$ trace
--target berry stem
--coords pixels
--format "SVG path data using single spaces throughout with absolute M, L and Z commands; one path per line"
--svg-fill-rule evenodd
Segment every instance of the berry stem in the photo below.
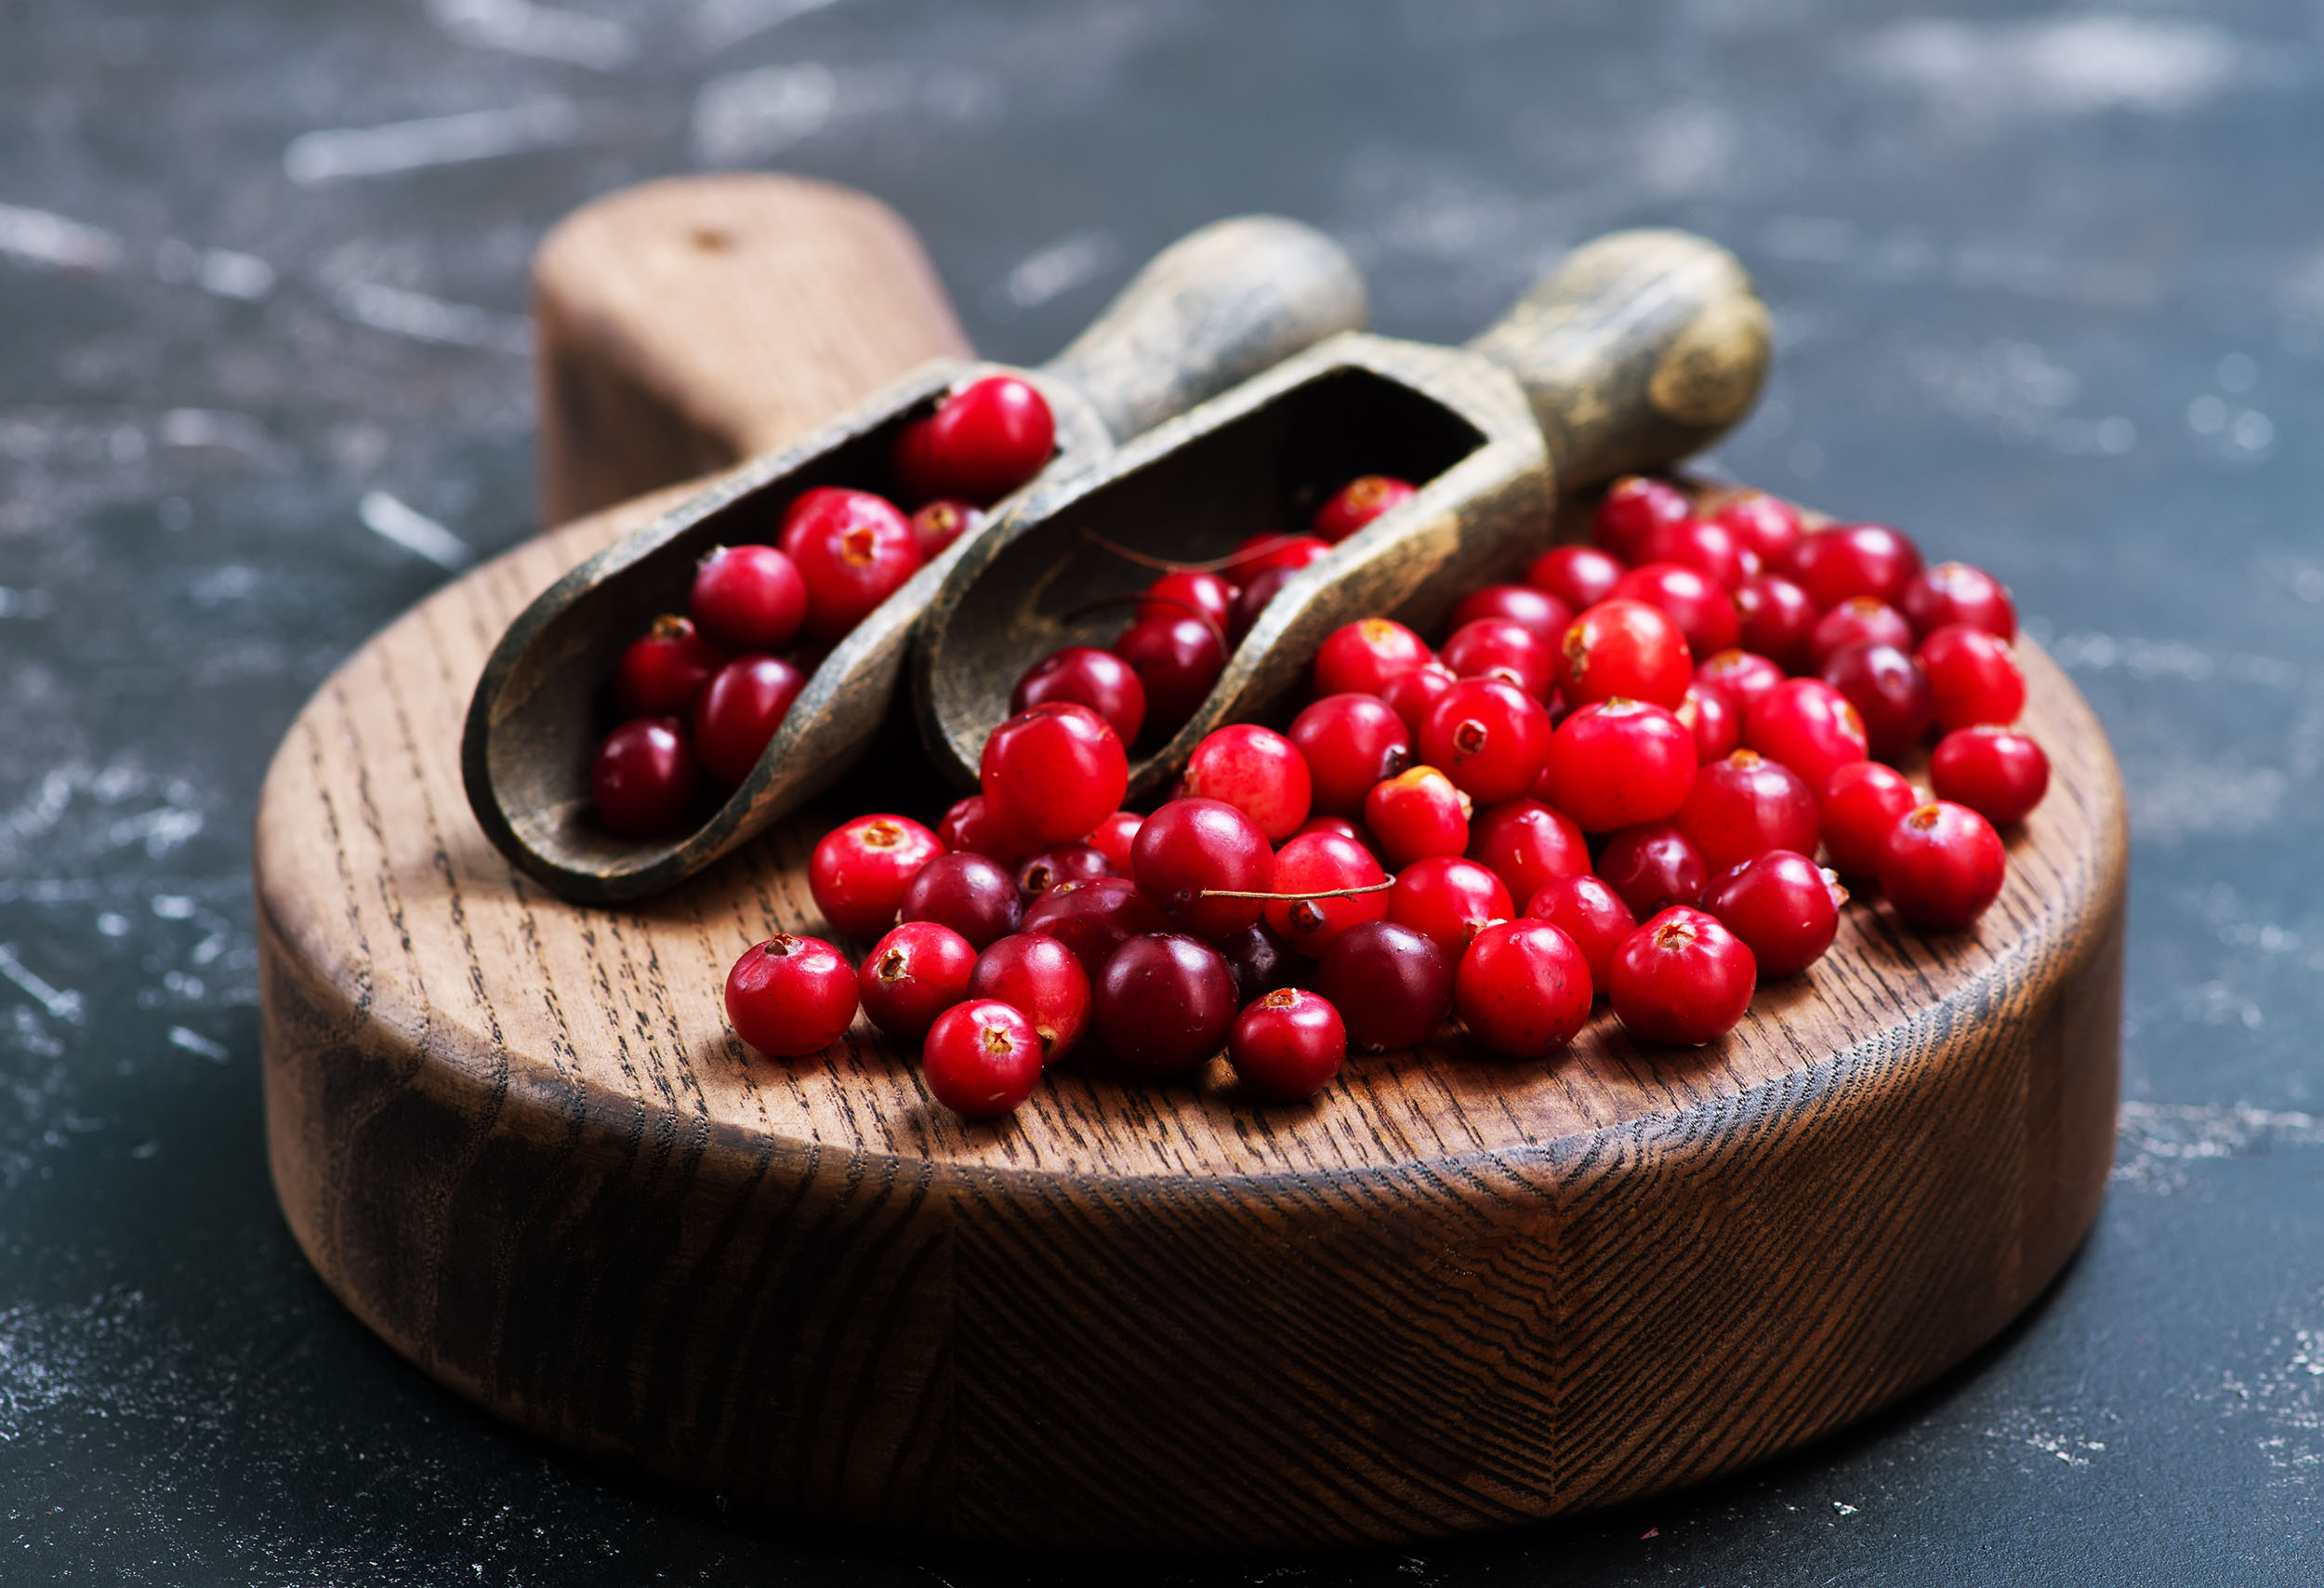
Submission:
M 1085 525 L 1076 532 L 1088 542 L 1137 565 L 1166 573 L 1216 573 L 1265 552 L 1275 544 L 1299 537 L 1280 532 L 1269 536 L 1266 540 L 1218 558 L 1201 562 L 1172 561 L 1139 551 L 1116 542 Z
M 1274 902 L 1296 902 L 1329 898 L 1354 898 L 1361 895 L 1387 891 L 1395 884 L 1392 879 L 1374 884 L 1306 893 L 1280 893 L 1251 891 L 1208 889 L 1201 890 L 1200 896 L 1261 900 Z

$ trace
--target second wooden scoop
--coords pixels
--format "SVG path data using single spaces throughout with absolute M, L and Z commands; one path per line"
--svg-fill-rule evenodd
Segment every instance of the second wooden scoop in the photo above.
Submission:
M 1013 684 L 1034 662 L 1066 644 L 1107 645 L 1126 621 L 1120 601 L 1153 578 L 1151 562 L 1219 559 L 1253 534 L 1300 531 L 1320 499 L 1359 474 L 1392 474 L 1419 491 L 1286 582 L 1231 655 L 1207 701 L 1162 744 L 1149 735 L 1130 766 L 1133 797 L 1159 790 L 1204 735 L 1226 721 L 1262 716 L 1300 686 L 1319 642 L 1342 622 L 1390 615 L 1426 628 L 1456 599 L 1547 541 L 1556 494 L 1677 460 L 1707 445 L 1744 416 L 1760 390 L 1769 356 L 1766 313 L 1740 264 L 1726 251 L 1688 232 L 1654 229 L 1612 234 L 1575 251 L 1465 351 L 1351 333 L 1321 345 L 1153 431 L 1085 473 L 1035 487 L 955 565 L 924 626 L 914 682 L 924 742 L 951 778 L 973 787 L 985 737 L 1007 715 Z
M 829 786 L 865 751 L 889 709 L 912 630 L 949 572 L 984 530 L 971 530 L 870 613 L 816 667 L 749 777 L 684 831 L 647 840 L 619 838 L 594 820 L 587 784 L 590 752 L 602 727 L 595 707 L 620 651 L 663 612 L 682 611 L 697 562 L 717 545 L 772 540 L 781 511 L 800 493 L 818 484 L 881 489 L 894 436 L 954 389 L 1001 367 L 941 358 L 908 375 L 815 434 L 748 462 L 662 518 L 574 569 L 526 608 L 495 647 L 471 700 L 461 750 L 469 805 L 491 840 L 520 867 L 568 899 L 599 904 L 651 894 L 697 872 Z M 1362 282 L 1343 251 L 1314 229 L 1276 217 L 1248 217 L 1218 222 L 1185 237 L 1148 264 L 1081 337 L 1042 369 L 1019 372 L 1040 388 L 1057 418 L 1058 452 L 1036 482 L 1073 474 L 1126 440 L 1325 338 L 1365 323 Z

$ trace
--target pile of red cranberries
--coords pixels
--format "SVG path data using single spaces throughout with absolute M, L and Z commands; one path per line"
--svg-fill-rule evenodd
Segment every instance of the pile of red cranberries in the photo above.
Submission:
M 649 837 L 679 827 L 691 814 L 702 773 L 728 787 L 747 779 L 822 654 L 980 519 L 983 509 L 1037 474 L 1054 451 L 1054 419 L 1045 398 L 1023 379 L 999 375 L 970 384 L 899 432 L 889 459 L 889 495 L 836 486 L 811 487 L 787 504 L 773 542 L 715 548 L 699 563 L 684 615 L 664 615 L 619 657 L 611 694 L 617 724 L 600 743 L 589 768 L 592 800 L 599 820 L 616 836 Z
M 1743 1017 L 1761 977 L 1801 974 L 1834 942 L 1848 876 L 1876 885 L 1900 919 L 1928 933 L 1970 927 L 2001 891 L 2004 827 L 2032 811 L 2048 785 L 2043 750 L 2012 727 L 2024 703 L 2009 593 L 1991 576 L 1959 562 L 1927 567 L 1907 536 L 1874 523 L 1805 530 L 1791 506 L 1759 492 L 1730 496 L 1708 512 L 1672 483 L 1632 476 L 1615 484 L 1596 512 L 1592 545 L 1552 549 L 1517 583 L 1475 589 L 1454 608 L 1442 646 L 1385 617 L 1352 622 L 1325 639 L 1313 661 L 1314 699 L 1283 730 L 1232 724 L 1200 741 L 1171 799 L 1145 816 L 1120 808 L 1141 714 L 1110 709 L 1146 681 L 1134 663 L 1116 692 L 1037 694 L 987 738 L 977 793 L 953 806 L 935 830 L 893 814 L 860 816 L 824 837 L 810 863 L 812 894 L 834 929 L 872 947 L 857 968 L 823 940 L 783 935 L 748 949 L 729 976 L 726 1005 L 737 1034 L 770 1055 L 811 1054 L 836 1040 L 859 1007 L 892 1039 L 919 1045 L 929 1093 L 971 1118 L 1005 1115 L 1030 1095 L 1043 1067 L 1090 1043 L 1135 1076 L 1186 1076 L 1223 1051 L 1243 1087 L 1264 1100 L 1303 1099 L 1330 1082 L 1350 1049 L 1400 1049 L 1435 1039 L 1455 1017 L 1475 1047 L 1514 1060 L 1542 1059 L 1573 1040 L 1600 995 L 1635 1038 L 1681 1046 L 1713 1041 Z M 1928 800 L 1895 768 L 1934 734 Z M 1169 600 L 1209 601 L 1214 575 L 1169 574 Z M 1343 491 L 1325 512 L 1361 523 Z M 1233 615 L 1205 607 L 1212 642 Z

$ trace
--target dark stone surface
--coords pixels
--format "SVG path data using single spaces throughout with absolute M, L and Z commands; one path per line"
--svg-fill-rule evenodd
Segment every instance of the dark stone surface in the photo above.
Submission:
M 1782 354 L 1770 397 L 1719 465 L 1839 513 L 1882 518 L 2000 574 L 2104 715 L 2129 775 L 2135 826 L 2125 1120 L 2117 1182 L 2094 1238 L 2053 1294 L 1999 1348 L 1923 1396 L 1794 1459 L 1700 1491 L 1559 1528 L 1327 1561 L 1135 1566 L 1124 1574 L 1190 1582 L 2315 1582 L 2324 1555 L 2324 1125 L 2318 1086 L 2324 544 L 2317 532 L 2324 305 L 2316 19 L 2286 0 L 1916 20 L 1816 0 L 1535 6 L 1516 0 L 1188 0 L 971 7 L 951 0 L 432 1 L 327 7 L 291 0 L 0 0 L 0 1580 L 338 1584 L 1077 1581 L 1088 1568 L 801 1532 L 611 1480 L 473 1414 L 390 1356 L 321 1290 L 274 1212 L 260 1150 L 246 830 L 267 754 L 325 669 L 445 573 L 365 524 L 365 494 L 384 492 L 486 552 L 531 527 L 522 271 L 543 227 L 610 186 L 697 165 L 783 165 L 877 191 L 921 227 L 981 349 L 1045 356 L 1153 246 L 1221 212 L 1268 206 L 1326 225 L 1360 255 L 1388 332 L 1459 338 L 1489 318 L 1555 250 L 1613 225 L 1671 220 L 1734 245 L 1777 309 Z M 540 147 L 458 164 L 302 183 L 366 148 L 302 134 L 481 111 L 486 134 Z

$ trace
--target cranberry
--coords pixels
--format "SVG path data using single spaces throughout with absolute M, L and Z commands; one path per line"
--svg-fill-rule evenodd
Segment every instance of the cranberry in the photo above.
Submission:
M 1015 873 L 1019 890 L 1028 906 L 1054 886 L 1066 881 L 1086 882 L 1121 875 L 1107 856 L 1090 843 L 1060 844 L 1038 852 L 1020 863 Z
M 1919 551 L 1909 539 L 1889 526 L 1867 523 L 1831 527 L 1803 536 L 1791 556 L 1789 571 L 1820 613 L 1853 596 L 1871 596 L 1893 605 L 1900 602 L 1910 581 L 1922 566 Z
M 946 496 L 986 506 L 1034 477 L 1055 451 L 1054 417 L 1047 401 L 1032 384 L 1011 375 L 984 377 L 946 398 L 933 414 L 905 427 L 896 439 L 891 463 L 906 494 L 917 500 Z
M 897 914 L 902 921 L 931 920 L 952 928 L 980 951 L 992 942 L 1017 930 L 1023 906 L 1014 876 L 993 859 L 975 854 L 957 852 L 941 855 L 924 865 L 906 886 L 899 901 Z
M 648 837 L 677 826 L 688 813 L 697 784 L 696 761 L 681 724 L 672 717 L 640 717 L 618 725 L 601 741 L 591 761 L 590 779 L 592 801 L 601 823 L 622 837 Z
M 1876 873 L 1882 889 L 1902 918 L 1923 931 L 1950 932 L 1970 927 L 1998 897 L 2004 880 L 2005 858 L 2002 843 L 1985 817 L 1965 806 L 1939 801 L 1918 807 L 1898 821 L 1889 835 Z
M 1151 584 L 1134 611 L 1134 622 L 1155 617 L 1198 616 L 1224 629 L 1235 615 L 1238 588 L 1215 573 L 1184 570 L 1165 574 Z
M 1493 618 L 1515 623 L 1532 632 L 1544 645 L 1554 651 L 1576 615 L 1576 610 L 1556 597 L 1528 585 L 1501 584 L 1486 586 L 1472 592 L 1455 606 L 1446 624 L 1454 632 L 1479 619 Z
M 858 971 L 858 990 L 865 1012 L 880 1030 L 901 1042 L 918 1042 L 939 1015 L 969 995 L 971 970 L 977 961 L 977 951 L 955 931 L 932 921 L 912 921 L 896 927 L 879 939 Z
M 1895 608 L 1872 597 L 1859 595 L 1838 603 L 1819 618 L 1810 637 L 1809 653 L 1819 669 L 1840 650 L 1856 643 L 1875 643 L 1908 650 L 1914 642 L 1912 625 Z
M 1578 708 L 1619 696 L 1674 708 L 1683 698 L 1693 668 L 1684 635 L 1665 613 L 1654 604 L 1616 597 L 1583 611 L 1564 635 L 1558 655 L 1556 684 L 1568 705 Z
M 1629 906 L 1608 883 L 1593 874 L 1583 873 L 1552 880 L 1533 894 L 1525 909 L 1526 917 L 1546 920 L 1563 930 L 1579 947 L 1589 969 L 1593 987 L 1603 992 L 1609 984 L 1613 955 L 1636 928 L 1636 920 Z
M 1636 561 L 1642 564 L 1670 563 L 1692 568 L 1723 589 L 1733 590 L 1750 572 L 1757 572 L 1757 554 L 1749 554 L 1732 529 L 1715 522 L 1689 518 L 1657 525 L 1641 539 Z
M 1217 945 L 1236 983 L 1238 999 L 1246 1004 L 1272 990 L 1291 985 L 1297 976 L 1303 973 L 1304 963 L 1263 919 Z
M 1451 669 L 1437 663 L 1431 663 L 1390 680 L 1378 697 L 1391 708 L 1411 734 L 1417 734 L 1429 708 L 1458 679 Z
M 1021 933 L 1000 938 L 975 956 L 964 996 L 1000 1000 L 1023 1012 L 1037 1034 L 1044 1065 L 1063 1058 L 1076 1046 L 1089 1026 L 1092 999 L 1091 983 L 1077 955 L 1056 938 L 1037 933 Z
M 1597 862 L 1596 872 L 1623 900 L 1635 918 L 1649 919 L 1670 906 L 1697 904 L 1710 873 L 1701 854 L 1678 828 L 1667 823 L 1648 823 L 1620 830 L 1607 842 Z
M 1240 589 L 1227 621 L 1227 633 L 1230 645 L 1239 644 L 1256 624 L 1263 611 L 1298 570 L 1272 567 L 1258 574 Z
M 1133 846 L 1133 874 L 1140 891 L 1176 928 L 1209 938 L 1225 937 L 1261 915 L 1265 902 L 1260 898 L 1203 896 L 1212 890 L 1263 893 L 1273 891 L 1274 855 L 1262 831 L 1239 809 L 1219 801 L 1196 798 L 1169 801 L 1146 819 Z
M 955 803 L 940 821 L 936 832 L 946 851 L 978 854 L 1009 864 L 1027 853 L 1032 846 L 992 811 L 982 795 L 971 795 Z
M 1565 602 L 1577 614 L 1606 599 L 1627 568 L 1622 561 L 1595 547 L 1567 546 L 1553 549 L 1538 557 L 1526 570 L 1526 583 Z
M 1723 587 L 1694 568 L 1671 562 L 1653 562 L 1632 569 L 1617 584 L 1612 600 L 1640 602 L 1662 611 L 1680 630 L 1693 658 L 1702 658 L 1737 644 L 1740 624 L 1734 600 Z
M 1128 876 L 1131 864 L 1131 850 L 1137 833 L 1144 819 L 1142 814 L 1123 809 L 1107 816 L 1089 836 L 1088 842 L 1103 855 L 1116 876 Z
M 1364 827 L 1347 817 L 1335 815 L 1315 815 L 1302 826 L 1295 837 L 1319 832 L 1328 832 L 1353 841 L 1378 855 L 1378 843 Z
M 779 523 L 777 548 L 796 561 L 797 550 L 810 535 L 858 522 L 886 522 L 895 506 L 878 494 L 834 486 L 818 486 L 808 489 L 791 501 Z
M 2022 821 L 2040 802 L 2048 787 L 2050 770 L 2047 756 L 2033 739 L 2008 728 L 1982 725 L 1952 731 L 1939 742 L 1931 757 L 1930 774 L 1937 798 L 1974 809 L 1999 828 Z
M 1793 975 L 1804 971 L 1829 947 L 1838 931 L 1839 907 L 1848 897 L 1831 872 L 1819 868 L 1804 853 L 1777 848 L 1729 869 L 1710 886 L 1702 904 L 1750 948 L 1760 973 L 1771 976 Z
M 1609 994 L 1615 1013 L 1628 1030 L 1644 1039 L 1676 1045 L 1699 1046 L 1729 1031 L 1746 1011 L 1756 984 L 1756 967 L 1750 949 L 1712 915 L 1682 905 L 1665 910 L 1636 930 L 1617 950 L 1611 966 Z
M 1810 658 L 1809 643 L 1818 613 L 1805 590 L 1789 578 L 1763 574 L 1746 579 L 1734 594 L 1738 621 L 1738 643 L 1747 650 L 1768 657 L 1785 667 L 1803 666 Z
M 1711 516 L 1712 521 L 1731 530 L 1744 549 L 1757 554 L 1763 567 L 1774 569 L 1787 564 L 1803 533 L 1798 515 L 1790 504 L 1759 490 L 1751 490 L 1731 498 Z
M 1513 900 L 1529 899 L 1548 880 L 1590 869 L 1588 848 L 1580 828 L 1565 814 L 1534 798 L 1518 798 L 1488 807 L 1472 825 L 1466 854 L 1499 876 Z
M 1547 775 L 1552 802 L 1587 831 L 1605 831 L 1670 817 L 1683 805 L 1697 773 L 1693 735 L 1670 711 L 1646 703 L 1618 698 L 1576 710 L 1557 728 L 1548 758 Z
M 701 638 L 692 620 L 667 614 L 656 618 L 648 632 L 625 649 L 615 667 L 614 699 L 622 717 L 684 717 L 706 682 L 725 661 L 724 655 Z
M 1673 822 L 1694 845 L 1713 875 L 1775 848 L 1813 854 L 1818 838 L 1819 812 L 1812 787 L 1789 768 L 1746 748 L 1699 768 L 1692 789 Z
M 1339 1009 L 1351 1042 L 1375 1050 L 1413 1046 L 1436 1033 L 1451 1009 L 1455 963 L 1433 937 L 1388 920 L 1357 925 L 1339 936 L 1318 961 L 1314 989 Z
M 1376 785 L 1365 801 L 1365 824 L 1388 863 L 1401 867 L 1426 857 L 1462 854 L 1470 841 L 1472 801 L 1435 767 L 1416 766 Z
M 1226 652 L 1221 630 L 1192 615 L 1135 622 L 1112 646 L 1115 655 L 1130 665 L 1143 688 L 1149 724 L 1164 734 L 1174 731 L 1199 708 L 1223 670 Z
M 825 834 L 813 850 L 809 866 L 810 889 L 819 911 L 842 934 L 862 940 L 878 936 L 893 922 L 905 891 L 922 867 L 947 851 L 940 838 L 920 823 L 900 815 L 882 814 L 854 818 Z
M 1124 1067 L 1142 1074 L 1167 1076 L 1190 1072 L 1219 1051 L 1237 1011 L 1237 989 L 1227 961 L 1210 945 L 1182 933 L 1165 933 L 1129 938 L 1113 954 L 1094 982 L 1094 1025 L 1107 1047 Z
M 1825 662 L 1822 678 L 1858 709 L 1871 755 L 1893 761 L 1908 754 L 1921 744 L 1934 718 L 1931 683 L 1918 663 L 1904 651 L 1887 643 L 1863 642 L 1843 647 Z
M 1228 1056 L 1239 1081 L 1248 1089 L 1268 1101 L 1293 1103 L 1314 1095 L 1336 1076 L 1345 1060 L 1348 1038 L 1337 1009 L 1317 994 L 1292 987 L 1271 991 L 1248 1004 L 1236 1018 L 1228 1034 Z
M 1908 781 L 1896 770 L 1873 761 L 1857 761 L 1841 764 L 1828 774 L 1818 799 L 1822 840 L 1828 855 L 1840 870 L 1856 876 L 1874 876 L 1889 836 L 1897 822 L 1920 801 Z
M 713 777 L 733 786 L 748 779 L 788 710 L 808 682 L 805 674 L 789 663 L 772 655 L 745 655 L 731 660 L 710 678 L 695 701 L 692 723 L 693 742 L 703 766 Z
M 1235 723 L 1213 732 L 1196 745 L 1181 784 L 1184 796 L 1219 800 L 1244 812 L 1271 842 L 1280 842 L 1295 833 L 1309 814 L 1313 792 L 1310 767 L 1291 740 L 1264 727 Z
M 1949 624 L 1962 624 L 2010 642 L 2015 638 L 2017 626 L 2014 604 L 2006 587 L 1986 571 L 1960 562 L 1946 562 L 1921 571 L 1907 586 L 1899 603 L 1917 633 L 1924 636 Z
M 1295 836 L 1275 856 L 1273 892 L 1309 896 L 1266 903 L 1265 922 L 1280 940 L 1302 955 L 1316 957 L 1342 932 L 1362 921 L 1382 919 L 1389 911 L 1388 892 L 1356 892 L 1353 896 L 1330 896 L 1335 890 L 1376 889 L 1387 877 L 1371 853 L 1354 840 L 1327 832 Z
M 1088 883 L 1065 882 L 1050 888 L 1023 917 L 1023 931 L 1054 937 L 1072 950 L 1093 979 L 1120 944 L 1136 935 L 1165 931 L 1168 926 L 1161 916 L 1128 879 L 1109 879 Z
M 1434 660 L 1426 643 L 1411 629 L 1390 619 L 1372 617 L 1345 625 L 1327 635 L 1317 649 L 1313 668 L 1314 690 L 1319 696 L 1348 693 L 1377 695 L 1391 679 Z
M 1499 677 L 1508 681 L 1537 698 L 1544 698 L 1553 686 L 1556 649 L 1525 627 L 1505 619 L 1486 617 L 1465 624 L 1448 638 L 1440 659 L 1459 677 Z
M 808 594 L 801 572 L 784 552 L 769 545 L 721 546 L 705 556 L 698 569 L 689 597 L 689 615 L 706 643 L 725 652 L 775 652 L 787 645 L 799 630 L 808 608 Z
M 1052 653 L 1030 668 L 1012 691 L 1010 708 L 1013 715 L 1053 701 L 1078 704 L 1096 711 L 1113 728 L 1122 746 L 1136 743 L 1146 715 L 1146 692 L 1136 671 L 1117 655 L 1089 646 L 1069 646 Z
M 2006 642 L 1982 630 L 1955 623 L 1936 629 L 1922 642 L 1917 656 L 1930 682 L 1936 726 L 1946 731 L 1983 724 L 2004 725 L 2014 722 L 2025 706 L 2025 683 Z
M 1855 707 L 1839 692 L 1818 679 L 1791 679 L 1769 692 L 1746 714 L 1744 738 L 1746 746 L 1790 768 L 1813 787 L 1822 783 L 1836 766 L 1868 756 L 1868 743 L 1865 726 Z
M 1347 693 L 1327 695 L 1305 708 L 1291 722 L 1287 735 L 1310 768 L 1314 810 L 1349 816 L 1360 812 L 1373 785 L 1406 769 L 1411 759 L 1411 735 L 1404 721 L 1384 702 L 1368 694 Z
M 1491 870 L 1465 858 L 1440 856 L 1420 860 L 1400 870 L 1387 896 L 1387 919 L 1433 937 L 1451 955 L 1457 957 L 1487 923 L 1510 919 L 1517 913 L 1507 889 Z
M 1698 682 L 1691 682 L 1674 715 L 1693 734 L 1698 762 L 1709 763 L 1733 751 L 1741 738 L 1741 715 L 1725 691 Z
M 1569 935 L 1547 920 L 1530 919 L 1495 922 L 1479 933 L 1460 959 L 1455 980 L 1455 1004 L 1471 1036 L 1489 1051 L 1510 1058 L 1540 1059 L 1569 1044 L 1590 1016 L 1593 986 L 1584 954 Z
M 1712 684 L 1725 694 L 1739 716 L 1746 716 L 1758 700 L 1786 679 L 1783 668 L 1765 655 L 1741 649 L 1728 649 L 1707 658 L 1696 670 L 1697 682 Z
M 1034 843 L 1053 843 L 1083 838 L 1120 805 L 1128 786 L 1128 762 L 1121 740 L 1103 717 L 1084 705 L 1053 701 L 1011 717 L 988 735 L 978 773 L 987 806 L 1007 825 Z
M 1336 545 L 1417 494 L 1415 486 L 1402 480 L 1378 474 L 1359 476 L 1332 496 L 1316 511 L 1309 526 L 1313 536 Z
M 909 517 L 918 540 L 923 564 L 934 561 L 965 535 L 980 527 L 985 515 L 976 505 L 957 499 L 938 498 L 923 504 Z
M 1541 704 L 1521 689 L 1499 679 L 1463 679 L 1452 684 L 1430 708 L 1419 735 L 1419 752 L 1426 761 L 1440 768 L 1459 787 L 1478 802 L 1491 803 L 1527 793 L 1542 772 L 1552 736 L 1552 722 Z
M 1597 508 L 1592 521 L 1592 538 L 1598 547 L 1628 562 L 1634 562 L 1640 542 L 1655 526 L 1685 519 L 1693 510 L 1686 494 L 1665 481 L 1632 474 L 1615 480 Z
M 778 934 L 747 949 L 730 970 L 723 1000 L 730 1024 L 745 1043 L 772 1057 L 796 1057 L 819 1052 L 838 1041 L 854 1017 L 859 1001 L 855 972 L 836 947 L 821 939 Z
M 1022 1012 L 996 999 L 977 999 L 954 1005 L 936 1019 L 927 1035 L 921 1053 L 923 1078 L 929 1092 L 939 1104 L 970 1119 L 995 1118 L 1010 1114 L 1028 1097 L 1037 1083 L 1042 1066 L 1041 1045 L 1033 1025 Z
M 911 577 L 921 565 L 920 543 L 909 522 L 898 510 L 874 497 L 882 511 L 854 510 L 844 521 L 827 522 L 817 516 L 801 530 L 792 555 L 806 589 L 805 630 L 811 637 L 828 643 L 839 640 Z

